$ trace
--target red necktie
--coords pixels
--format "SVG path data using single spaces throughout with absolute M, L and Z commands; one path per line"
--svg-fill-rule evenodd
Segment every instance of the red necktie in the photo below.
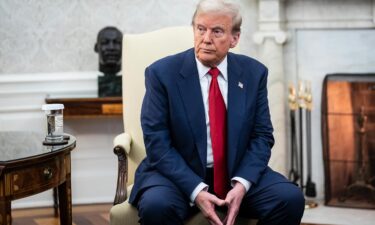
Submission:
M 212 147 L 213 154 L 214 180 L 214 191 L 220 199 L 225 199 L 228 189 L 227 159 L 226 158 L 227 136 L 227 124 L 226 109 L 223 97 L 220 91 L 217 78 L 220 72 L 216 67 L 210 69 L 208 73 L 212 76 L 209 92 L 209 110 L 210 132 Z

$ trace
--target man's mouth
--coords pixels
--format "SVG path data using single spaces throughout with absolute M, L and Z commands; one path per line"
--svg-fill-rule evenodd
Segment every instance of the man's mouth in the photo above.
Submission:
M 201 51 L 205 53 L 212 53 L 215 51 L 210 49 L 205 49 L 201 48 Z

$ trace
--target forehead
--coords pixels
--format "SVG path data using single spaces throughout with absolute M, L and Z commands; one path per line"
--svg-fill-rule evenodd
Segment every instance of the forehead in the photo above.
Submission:
M 122 37 L 121 33 L 116 30 L 112 29 L 106 29 L 108 30 L 104 30 L 99 33 L 98 38 L 99 39 L 113 39 L 120 38 Z
M 232 25 L 232 18 L 230 15 L 221 13 L 200 13 L 195 17 L 194 22 L 195 25 L 199 25 L 209 27 L 226 27 L 230 28 Z

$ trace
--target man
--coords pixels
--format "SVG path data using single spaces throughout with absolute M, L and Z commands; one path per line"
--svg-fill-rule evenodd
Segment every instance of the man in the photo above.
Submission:
M 122 42 L 122 32 L 115 27 L 108 26 L 100 30 L 97 36 L 97 42 L 93 50 L 99 54 L 99 70 L 106 75 L 116 75 L 121 69 L 121 64 Z
M 178 54 L 164 58 L 150 65 L 145 71 L 146 92 L 142 107 L 141 120 L 147 156 L 137 169 L 134 187 L 128 201 L 139 209 L 140 224 L 181 224 L 198 207 L 210 223 L 215 225 L 234 224 L 237 214 L 260 219 L 258 224 L 274 224 L 295 225 L 299 224 L 304 208 L 304 200 L 301 190 L 281 175 L 273 171 L 267 166 L 270 156 L 270 150 L 274 142 L 267 98 L 267 69 L 257 61 L 245 56 L 228 53 L 229 49 L 235 47 L 239 40 L 240 35 L 241 17 L 236 6 L 221 0 L 203 0 L 198 5 L 192 21 L 194 32 L 194 48 Z M 227 212 L 223 221 L 216 214 L 215 207 Z

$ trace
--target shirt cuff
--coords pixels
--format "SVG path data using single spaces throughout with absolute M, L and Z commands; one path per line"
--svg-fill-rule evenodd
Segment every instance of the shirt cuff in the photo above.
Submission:
M 248 190 L 249 190 L 251 186 L 251 182 L 248 181 L 240 177 L 233 177 L 232 180 L 231 184 L 233 188 L 234 184 L 234 181 L 240 182 L 245 188 L 246 192 L 248 192 Z
M 193 191 L 190 196 L 191 205 L 194 205 L 195 199 L 199 193 L 199 192 L 203 190 L 207 191 L 208 189 L 208 185 L 202 182 L 200 183 L 199 183 Z

